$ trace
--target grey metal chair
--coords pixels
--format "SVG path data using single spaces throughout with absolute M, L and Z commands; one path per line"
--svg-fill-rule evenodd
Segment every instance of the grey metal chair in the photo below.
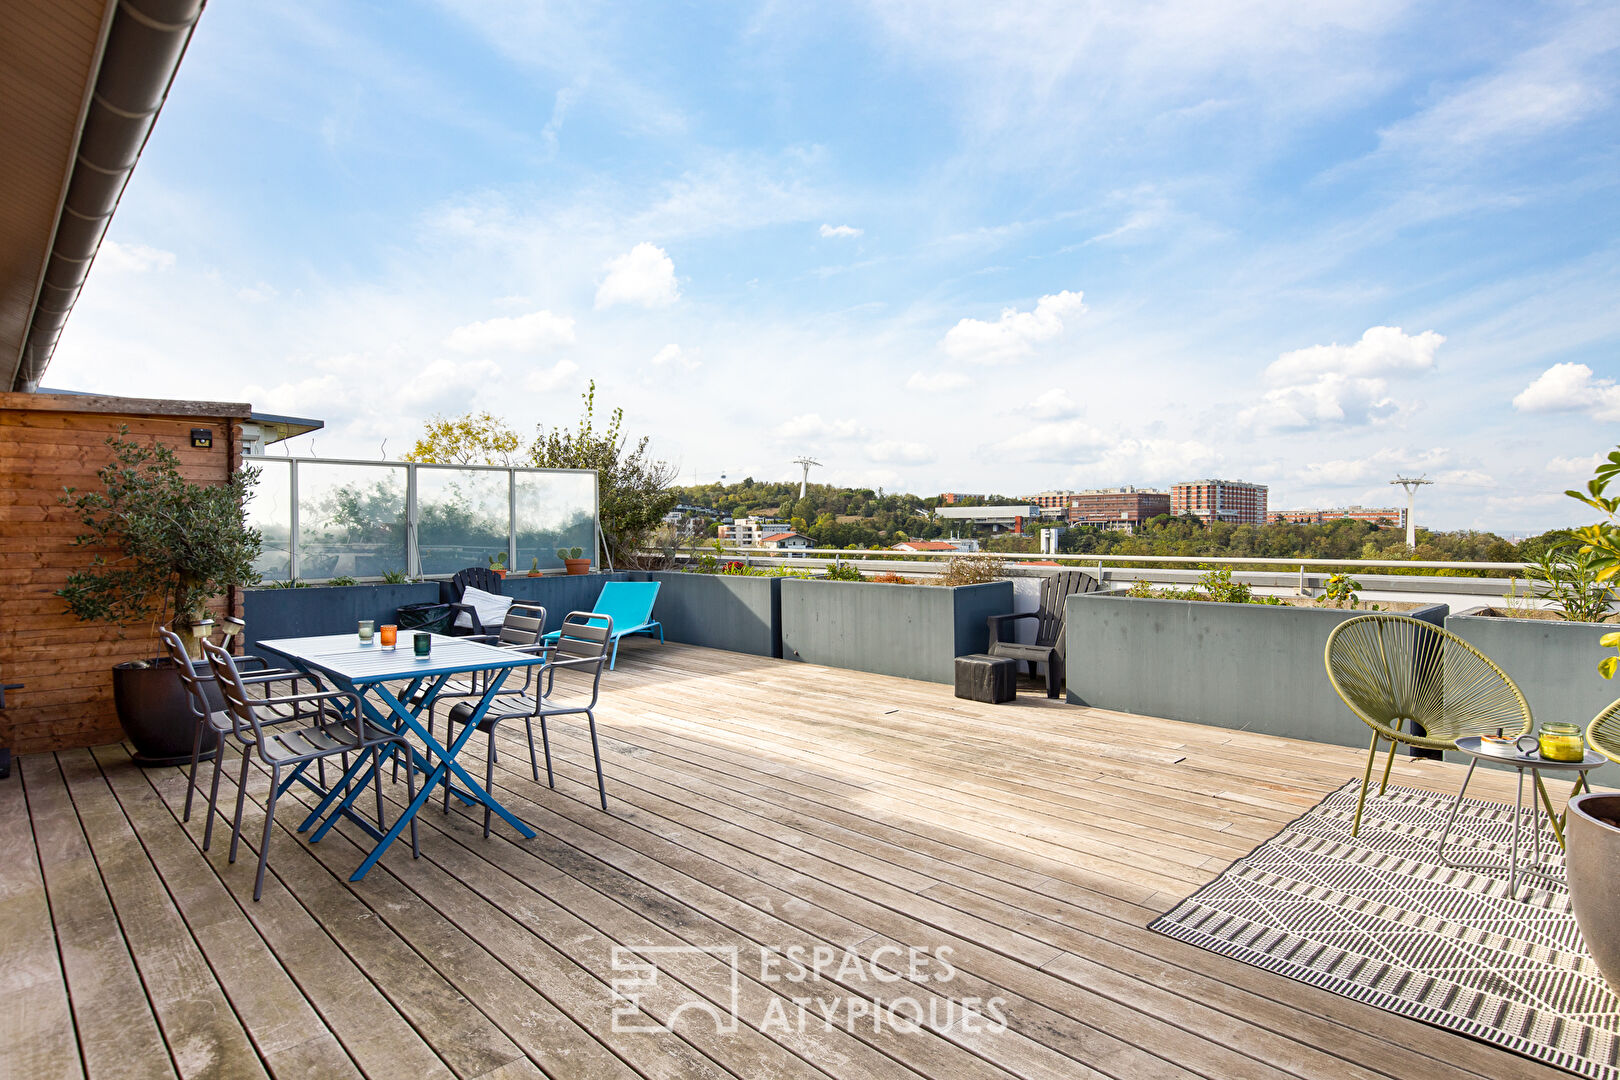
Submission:
M 215 681 L 204 661 L 194 661 L 187 653 L 182 639 L 167 626 L 160 626 L 158 636 L 175 668 L 194 721 L 194 736 L 182 822 L 189 821 L 196 791 L 198 770 L 206 736 L 211 732 L 215 746 L 213 775 L 208 800 L 209 812 L 202 847 L 206 852 L 210 846 L 223 758 L 226 744 L 225 738 L 232 730 L 232 722 L 224 710 L 222 698 L 216 710 L 205 689 Z M 267 687 L 277 682 L 285 681 L 291 683 L 291 692 L 297 695 L 299 682 L 307 679 L 317 690 L 324 689 L 313 677 L 290 671 L 264 668 L 242 677 L 245 685 L 261 685 Z M 305 718 L 295 706 L 271 707 L 263 719 L 266 724 L 281 724 Z M 265 665 L 259 657 L 245 657 L 237 660 L 238 670 L 244 663 Z M 196 670 L 199 663 L 205 667 L 203 672 Z M 324 783 L 324 763 L 320 777 Z
M 521 719 L 525 722 L 534 779 L 539 780 L 538 760 L 535 753 L 533 723 L 539 720 L 544 751 L 548 786 L 555 788 L 547 722 L 550 717 L 584 714 L 588 720 L 602 810 L 607 809 L 604 777 L 594 713 L 599 697 L 600 683 L 613 638 L 612 618 L 589 612 L 577 611 L 567 614 L 554 642 L 542 648 L 547 661 L 536 683 L 537 694 L 525 700 L 523 709 L 504 711 L 490 710 L 480 722 L 480 729 L 488 733 L 489 741 L 486 770 L 486 787 L 492 786 L 495 760 L 495 732 L 501 721 Z M 584 697 L 583 687 L 575 687 L 573 699 L 561 702 L 556 695 L 556 678 L 559 671 L 576 673 L 589 679 L 589 698 Z M 453 736 L 454 726 L 469 722 L 475 706 L 463 700 L 452 707 L 447 718 Z M 486 807 L 484 829 L 486 837 L 489 833 L 491 814 Z M 448 790 L 445 805 L 448 810 Z
M 1064 627 L 1064 605 L 1068 596 L 1096 591 L 1100 585 L 1094 576 L 1080 571 L 1060 571 L 1042 578 L 1039 606 L 1036 611 L 990 616 L 988 622 L 989 643 L 988 654 L 1028 662 L 1030 675 L 1035 674 L 1037 662 L 1047 665 L 1046 689 L 1048 698 L 1056 698 L 1065 676 L 1066 650 Z M 1013 625 L 1018 619 L 1037 619 L 1034 643 L 1022 643 L 1013 639 Z
M 251 695 L 229 652 L 205 640 L 203 650 L 232 722 L 232 733 L 243 749 L 229 861 L 236 861 L 249 768 L 254 754 L 270 769 L 271 778 L 253 900 L 261 898 L 276 805 L 284 789 L 298 779 L 310 784 L 302 775 L 310 763 L 352 753 L 371 756 L 371 767 L 355 781 L 362 784 L 377 778 L 383 755 L 410 752 L 403 735 L 368 722 L 357 695 L 344 691 L 329 690 L 299 695 L 259 698 Z M 296 730 L 276 730 L 261 717 L 262 711 L 279 706 L 297 706 L 316 722 Z M 382 784 L 375 783 L 378 829 L 385 829 Z M 415 819 L 411 823 L 413 857 L 420 857 Z M 415 797 L 415 769 L 406 769 L 411 802 Z
M 542 650 L 540 640 L 545 632 L 548 611 L 542 604 L 514 603 L 507 613 L 498 633 L 465 635 L 464 639 L 538 654 Z M 487 675 L 475 672 L 468 681 L 452 684 L 455 688 L 441 691 L 428 708 L 427 730 L 430 734 L 434 733 L 437 707 L 440 702 L 466 698 L 481 698 L 487 686 Z M 522 682 L 514 685 L 503 685 L 495 696 L 527 696 L 532 692 L 535 668 L 525 667 Z M 418 691 L 409 704 L 419 704 L 424 691 Z M 393 779 L 397 780 L 399 764 L 396 758 Z

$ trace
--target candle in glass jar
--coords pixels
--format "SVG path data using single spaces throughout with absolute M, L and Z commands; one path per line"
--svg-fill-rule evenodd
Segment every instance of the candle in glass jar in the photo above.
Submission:
M 396 646 L 397 638 L 397 626 L 393 624 L 385 624 L 379 627 L 380 643 L 382 647 L 391 649 Z
M 375 625 L 375 620 L 359 620 L 358 625 L 358 633 L 359 639 L 362 644 L 372 644 Z
M 414 636 L 414 640 L 413 644 L 414 652 L 417 657 L 425 657 L 430 654 L 431 646 L 431 634 L 418 632 Z
M 1584 740 L 1580 728 L 1573 724 L 1556 722 L 1543 724 L 1539 732 L 1539 745 L 1541 756 L 1549 760 L 1570 762 L 1583 760 L 1585 752 Z

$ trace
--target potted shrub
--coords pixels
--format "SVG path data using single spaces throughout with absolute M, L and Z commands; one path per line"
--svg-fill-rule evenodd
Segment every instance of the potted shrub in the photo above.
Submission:
M 106 440 L 114 458 L 97 472 L 101 490 L 83 492 L 67 487 L 59 500 L 77 513 L 84 529 L 74 542 L 95 552 L 91 565 L 70 575 L 65 587 L 57 592 L 79 620 L 112 624 L 120 638 L 141 623 L 154 646 L 156 628 L 167 623 L 186 641 L 192 656 L 201 656 L 200 642 L 215 627 L 206 606 L 231 588 L 256 584 L 260 576 L 252 567 L 261 550 L 261 535 L 246 523 L 245 506 L 258 475 L 257 469 L 238 469 L 223 486 L 193 484 L 184 479 L 173 450 L 159 443 L 147 445 L 129 439 L 127 426 Z M 113 666 L 113 690 L 118 717 L 142 764 L 171 764 L 190 760 L 194 723 L 179 680 L 166 657 L 156 657 Z
M 506 555 L 503 553 L 500 553 L 489 556 L 488 561 L 489 569 L 499 577 L 504 578 L 508 571 L 506 564 Z
M 564 563 L 567 575 L 583 575 L 588 573 L 590 568 L 590 559 L 583 556 L 583 548 L 578 546 L 557 549 L 556 556 Z

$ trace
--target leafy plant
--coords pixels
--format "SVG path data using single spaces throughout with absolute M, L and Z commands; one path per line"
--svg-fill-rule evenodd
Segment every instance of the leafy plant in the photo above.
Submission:
M 329 579 L 326 583 L 329 586 L 341 587 L 358 585 L 359 583 L 354 577 L 346 575 L 340 575 Z
M 385 570 L 382 576 L 382 580 L 383 584 L 396 585 L 406 584 L 408 580 L 406 573 L 401 570 Z
M 1601 583 L 1598 568 L 1601 558 L 1594 552 L 1570 543 L 1556 547 L 1549 547 L 1526 568 L 1525 575 L 1538 596 L 1551 602 L 1553 610 L 1567 621 L 1598 622 L 1606 618 L 1615 599 L 1615 588 Z
M 866 579 L 853 564 L 843 563 L 837 563 L 825 568 L 825 578 L 829 580 L 858 582 Z
M 1318 605 L 1339 608 L 1348 608 L 1353 610 L 1359 607 L 1361 602 L 1359 592 L 1361 585 L 1347 573 L 1342 572 L 1330 575 L 1325 585 L 1323 595 L 1318 598 Z
M 75 538 L 75 544 L 96 551 L 90 567 L 73 572 L 58 593 L 78 620 L 125 623 L 143 619 L 184 626 L 211 601 L 232 587 L 258 584 L 260 576 L 253 565 L 262 548 L 262 535 L 247 524 L 245 509 L 260 472 L 254 468 L 239 469 L 222 485 L 193 484 L 183 477 L 175 451 L 160 443 L 144 444 L 128 438 L 127 425 L 105 440 L 113 459 L 97 471 L 100 491 L 83 492 L 67 487 L 59 501 L 76 512 L 85 531 Z
M 1616 448 L 1596 469 L 1584 492 L 1567 490 L 1565 494 L 1602 513 L 1605 520 L 1574 530 L 1572 536 L 1581 544 L 1580 553 L 1592 556 L 1589 566 L 1597 583 L 1608 582 L 1620 569 L 1620 526 L 1615 523 L 1620 510 L 1620 497 L 1607 496 L 1607 488 L 1616 475 L 1620 475 L 1620 448 Z M 1606 657 L 1600 662 L 1599 673 L 1606 679 L 1612 679 L 1620 665 L 1620 633 L 1608 633 L 1600 639 L 1601 647 L 1617 649 L 1617 655 Z
M 961 555 L 953 557 L 948 561 L 945 572 L 942 576 L 942 583 L 947 586 L 969 585 L 996 581 L 1006 576 L 1005 565 L 1001 559 L 988 555 Z
M 896 584 L 916 584 L 913 580 L 890 571 L 874 575 L 870 580 L 875 583 Z
M 289 589 L 306 587 L 306 583 L 290 578 L 288 579 L 271 582 L 262 586 L 263 588 L 272 589 Z
M 427 423 L 423 433 L 404 460 L 415 462 L 454 464 L 513 465 L 513 459 L 522 449 L 522 438 L 505 425 L 504 421 L 485 411 L 480 413 L 471 412 L 448 419 L 436 413 Z
M 567 548 L 560 548 L 555 551 L 556 557 L 560 560 L 578 559 L 583 557 L 583 548 L 579 546 L 574 546 Z
M 1233 581 L 1231 568 L 1222 566 L 1210 569 L 1200 577 L 1199 585 L 1211 601 L 1233 603 L 1248 603 L 1253 600 L 1252 591 L 1247 584 Z

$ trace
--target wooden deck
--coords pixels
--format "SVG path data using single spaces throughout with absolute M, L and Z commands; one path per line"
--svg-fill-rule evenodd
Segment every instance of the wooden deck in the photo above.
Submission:
M 1563 1073 L 1147 932 L 1146 924 L 1351 776 L 1365 759 L 1352 750 L 1076 708 L 1030 696 L 1009 707 L 958 702 L 946 687 L 680 646 L 628 647 L 606 682 L 601 720 L 612 814 L 596 808 L 586 734 L 562 722 L 552 732 L 561 772 L 556 792 L 531 781 L 520 729 L 502 729 L 500 798 L 540 832 L 531 842 L 456 811 L 423 813 L 420 861 L 399 843 L 361 884 L 346 882 L 363 853 L 347 823 L 314 847 L 297 834 L 298 805 L 283 804 L 262 903 L 250 900 L 266 775 L 250 784 L 243 858 L 227 864 L 228 829 L 201 852 L 202 813 L 181 826 L 182 772 L 138 770 L 121 746 L 24 757 L 0 794 L 0 1076 L 54 1077 L 791 1077 L 1440 1078 L 1554 1077 Z M 732 1001 L 731 949 L 740 957 L 737 1030 L 687 1007 L 668 1031 L 615 1031 L 615 945 L 659 965 L 628 1026 L 657 1027 L 689 1001 Z M 790 982 L 785 960 L 762 973 L 760 947 L 824 949 L 823 977 Z M 1451 790 L 1461 774 L 1450 765 L 1400 764 L 1398 781 Z M 1512 797 L 1506 780 L 1490 776 L 1479 793 Z M 911 947 L 928 982 L 908 977 Z M 922 1030 L 895 1030 L 921 1012 Z

